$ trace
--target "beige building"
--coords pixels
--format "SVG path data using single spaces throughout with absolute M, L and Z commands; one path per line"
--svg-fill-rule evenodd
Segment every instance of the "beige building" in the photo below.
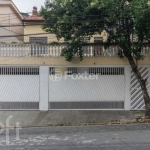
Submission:
M 25 26 L 24 30 L 24 34 L 30 36 L 25 36 L 24 38 L 24 42 L 33 42 L 31 43 L 35 42 L 44 43 L 42 42 L 46 43 L 59 42 L 63 42 L 63 40 L 58 41 L 55 34 L 49 34 L 42 29 L 42 25 L 44 22 L 44 18 L 40 16 L 38 16 L 38 12 L 37 7 L 33 7 L 32 15 L 23 20 Z M 89 38 L 83 38 L 84 41 L 93 43 L 98 41 L 105 41 L 107 37 L 107 33 L 105 31 L 100 35 L 94 35 L 89 41 Z
M 18 42 L 23 41 L 23 36 L 15 36 L 18 35 L 23 35 L 24 32 L 23 27 L 22 20 L 23 18 L 17 7 L 15 5 L 12 0 L 1 0 L 0 3 L 0 23 L 2 27 L 0 29 L 1 33 L 1 37 L 2 36 L 7 36 L 6 37 L 1 38 L 0 37 L 0 42 Z M 19 26 L 13 26 L 15 25 L 21 25 Z M 11 37 L 7 37 L 8 36 L 10 36 Z
M 47 43 L 56 42 L 58 41 L 55 35 L 53 34 L 49 34 L 45 32 L 42 28 L 42 24 L 44 24 L 44 20 L 43 17 L 39 16 L 38 15 L 37 7 L 33 7 L 32 15 L 24 19 L 23 18 L 24 26 L 25 26 L 24 29 L 24 34 L 28 36 L 25 36 L 24 38 L 24 42 L 39 43 Z

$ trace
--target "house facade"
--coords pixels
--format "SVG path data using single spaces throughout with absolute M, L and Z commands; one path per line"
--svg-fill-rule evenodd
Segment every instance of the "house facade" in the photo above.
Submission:
M 0 45 L 0 95 L 1 98 L 0 103 L 0 109 L 5 110 L 40 110 L 42 111 L 62 109 L 71 110 L 143 110 L 145 106 L 140 87 L 126 59 L 125 58 L 121 59 L 117 56 L 118 48 L 113 46 L 106 50 L 103 55 L 95 55 L 95 46 L 89 46 L 84 49 L 84 60 L 80 61 L 75 55 L 72 62 L 66 62 L 64 57 L 60 56 L 63 45 L 40 45 L 41 52 L 39 56 L 39 44 L 32 44 L 4 44 Z M 139 69 L 142 75 L 147 81 L 147 89 L 150 89 L 150 61 L 148 53 L 149 49 L 147 48 L 143 49 L 143 54 L 145 55 L 145 59 L 138 62 L 139 64 Z
M 0 96 L 0 109 L 5 110 L 39 110 L 43 111 L 60 109 L 81 110 L 143 110 L 145 107 L 140 87 L 132 71 L 126 58 L 120 59 L 117 54 L 118 53 L 118 49 L 117 45 L 114 45 L 105 50 L 102 44 L 97 44 L 95 43 L 100 40 L 104 40 L 106 33 L 93 37 L 90 42 L 95 44 L 91 44 L 83 47 L 84 60 L 82 61 L 75 55 L 72 62 L 67 62 L 64 57 L 61 57 L 61 52 L 65 45 L 63 44 L 56 44 L 50 42 L 57 42 L 55 35 L 49 34 L 42 30 L 41 26 L 44 22 L 43 18 L 38 16 L 37 8 L 34 6 L 32 15 L 23 19 L 24 25 L 24 34 L 27 35 L 23 40 L 27 43 L 21 44 L 0 44 Z M 147 84 L 147 88 L 150 89 L 150 70 L 149 47 L 144 47 L 142 52 L 146 59 L 139 61 L 139 69 L 143 77 L 148 80 Z

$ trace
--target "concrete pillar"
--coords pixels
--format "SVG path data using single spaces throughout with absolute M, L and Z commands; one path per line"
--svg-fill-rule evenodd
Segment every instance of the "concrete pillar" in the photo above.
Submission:
M 48 94 L 49 96 L 49 90 L 48 92 L 49 86 L 49 67 L 47 66 L 40 66 L 40 101 L 39 105 L 40 103 L 39 109 L 42 111 L 48 111 L 49 109 L 49 98 Z
M 130 66 L 125 66 L 125 101 L 124 106 L 125 110 L 130 110 L 131 108 L 131 95 L 130 97 L 131 93 L 130 85 L 131 83 L 130 84 L 131 81 L 131 70 Z
M 148 66 L 149 71 L 148 74 L 148 91 L 150 97 L 150 66 Z

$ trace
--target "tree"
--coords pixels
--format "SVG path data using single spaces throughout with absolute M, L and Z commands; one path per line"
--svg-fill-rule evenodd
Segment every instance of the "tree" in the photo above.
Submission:
M 74 55 L 74 54 L 78 54 L 81 61 L 83 59 L 82 46 L 84 44 L 80 39 L 80 37 L 88 36 L 90 38 L 95 34 L 101 33 L 104 29 L 107 32 L 108 36 L 107 42 L 105 43 L 105 47 L 109 47 L 112 43 L 116 43 L 119 48 L 118 56 L 121 58 L 126 57 L 141 87 L 145 104 L 145 115 L 150 117 L 150 98 L 147 91 L 146 84 L 147 80 L 144 80 L 140 73 L 138 69 L 138 60 L 145 59 L 141 52 L 145 44 L 150 45 L 150 6 L 147 4 L 149 0 L 56 0 L 53 2 L 46 0 L 45 6 L 41 8 L 40 14 L 44 17 L 45 21 L 43 28 L 47 32 L 51 33 L 55 33 L 58 39 L 62 38 L 66 41 L 67 47 L 63 49 L 62 54 L 66 59 L 67 61 L 71 61 Z M 67 41 L 71 40 L 71 42 Z
M 63 37 L 66 42 L 67 47 L 62 51 L 62 56 L 64 56 L 65 57 L 67 61 L 71 61 L 75 53 L 76 54 L 77 53 L 81 61 L 83 59 L 83 55 L 82 50 L 81 48 L 83 43 L 80 39 L 80 37 L 84 37 L 86 36 L 91 37 L 95 34 L 97 33 L 101 33 L 104 22 L 100 16 L 101 15 L 102 16 L 104 12 L 103 12 L 101 8 L 100 10 L 101 6 L 98 11 L 96 6 L 89 7 L 94 4 L 92 4 L 92 0 L 56 0 L 53 2 L 48 1 L 50 0 L 46 0 L 45 5 L 45 7 L 42 7 L 40 13 L 44 18 L 45 20 L 45 24 L 42 28 L 47 32 L 51 33 L 55 33 L 58 39 L 58 40 Z

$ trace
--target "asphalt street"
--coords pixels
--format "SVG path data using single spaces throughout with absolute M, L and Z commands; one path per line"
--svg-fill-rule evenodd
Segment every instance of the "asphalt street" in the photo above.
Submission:
M 56 127 L 34 128 L 28 128 L 20 129 L 19 132 L 14 129 L 5 130 L 1 130 L 0 139 L 0 150 L 150 150 L 150 124 L 140 124 L 138 125 L 124 125 L 98 126 L 94 126 L 66 127 Z

